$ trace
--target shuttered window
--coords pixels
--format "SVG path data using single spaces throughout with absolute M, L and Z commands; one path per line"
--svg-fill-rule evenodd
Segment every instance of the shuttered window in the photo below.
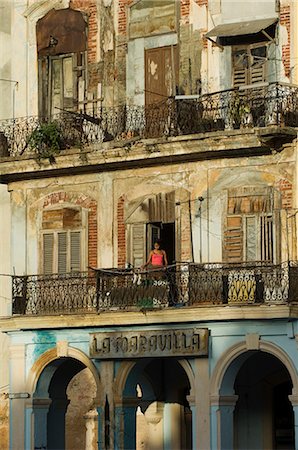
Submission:
M 273 262 L 274 256 L 274 248 L 273 241 L 274 237 L 273 218 L 271 214 L 257 214 L 253 215 L 233 216 L 227 216 L 225 233 L 224 234 L 224 254 L 226 262 L 257 261 L 266 261 Z
M 81 270 L 82 252 L 82 231 L 65 231 L 61 232 L 43 233 L 43 274 L 59 273 L 61 274 L 69 272 L 79 271 Z
M 142 223 L 137 223 L 135 224 L 131 224 L 130 231 L 130 245 L 131 249 L 130 254 L 130 263 L 135 267 L 140 267 L 145 263 L 146 259 L 146 224 Z
M 261 44 L 253 44 L 255 45 L 239 46 L 233 47 L 232 52 L 233 81 L 233 86 L 236 87 L 264 82 L 266 81 L 267 63 L 267 45 Z

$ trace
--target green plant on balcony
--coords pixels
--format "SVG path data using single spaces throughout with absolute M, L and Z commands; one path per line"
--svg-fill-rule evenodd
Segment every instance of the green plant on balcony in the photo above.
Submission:
M 246 103 L 245 98 L 242 97 L 237 94 L 232 99 L 230 105 L 229 112 L 231 123 L 233 128 L 237 128 L 244 127 L 248 125 L 249 125 L 251 112 L 250 106 Z
M 60 128 L 57 122 L 53 121 L 54 122 L 46 122 L 42 123 L 34 130 L 30 136 L 29 141 L 29 147 L 37 152 L 37 159 L 39 160 L 48 158 L 50 163 L 55 163 L 55 158 L 60 152 L 64 148 L 63 141 L 61 137 L 61 133 Z

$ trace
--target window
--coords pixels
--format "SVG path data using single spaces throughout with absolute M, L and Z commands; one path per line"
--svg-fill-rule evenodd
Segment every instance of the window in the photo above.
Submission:
M 43 216 L 42 247 L 42 272 L 45 274 L 57 273 L 61 274 L 69 272 L 76 272 L 84 270 L 86 263 L 84 253 L 85 232 L 82 226 L 82 211 L 69 208 L 64 208 L 59 210 L 44 211 Z
M 267 74 L 267 56 L 268 46 L 263 43 L 261 44 L 255 44 L 243 46 L 234 46 L 232 49 L 233 84 L 236 87 L 258 83 L 265 82 Z
M 86 23 L 81 12 L 69 9 L 64 10 L 52 10 L 43 18 L 38 21 L 36 29 L 37 39 L 39 78 L 39 109 L 40 115 L 47 117 L 52 116 L 64 110 L 76 110 L 84 108 L 86 98 L 86 74 L 87 70 L 86 63 Z
M 228 203 L 228 213 L 226 217 L 224 235 L 224 259 L 228 262 L 255 261 L 265 261 L 272 262 L 276 259 L 277 241 L 277 219 L 273 211 L 273 202 L 271 195 L 259 193 L 247 193 L 247 195 L 238 195 L 230 191 Z

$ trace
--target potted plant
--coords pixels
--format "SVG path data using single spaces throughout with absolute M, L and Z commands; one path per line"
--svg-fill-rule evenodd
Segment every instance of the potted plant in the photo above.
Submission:
M 38 160 L 45 158 L 48 158 L 50 163 L 55 163 L 55 156 L 59 153 L 61 149 L 65 148 L 63 140 L 61 136 L 61 131 L 59 125 L 55 120 L 51 122 L 43 122 L 34 130 L 30 136 L 28 144 L 30 148 L 36 151 L 38 156 Z

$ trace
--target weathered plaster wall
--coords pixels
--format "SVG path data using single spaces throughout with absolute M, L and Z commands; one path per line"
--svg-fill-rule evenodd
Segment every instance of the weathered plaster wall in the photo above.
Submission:
M 0 52 L 1 56 L 0 67 L 0 88 L 0 96 L 1 100 L 0 109 L 0 119 L 12 117 L 13 113 L 13 98 L 12 100 L 13 84 L 9 81 L 3 81 L 12 79 L 11 54 L 11 27 L 12 3 L 8 0 L 0 0 Z
M 4 275 L 11 275 L 11 258 L 10 235 L 10 217 L 11 219 L 9 194 L 6 186 L 0 185 L 0 270 L 0 316 L 8 316 L 11 311 L 11 286 L 10 277 Z M 9 366 L 8 362 L 9 352 L 9 337 L 3 333 L 0 333 L 0 417 L 0 450 L 6 450 L 8 447 L 9 432 L 8 425 L 8 415 L 9 401 L 6 396 L 9 391 Z
M 182 213 L 176 212 L 182 220 L 177 238 L 187 247 L 189 239 L 189 223 L 192 223 L 194 255 L 194 261 L 218 261 L 222 259 L 223 220 L 226 213 L 225 207 L 228 189 L 232 188 L 252 186 L 271 186 L 281 200 L 280 206 L 283 210 L 281 226 L 283 231 L 282 248 L 282 260 L 287 259 L 287 251 L 294 255 L 294 248 L 289 242 L 289 228 L 290 224 L 285 209 L 295 208 L 296 192 L 295 152 L 291 145 L 281 153 L 265 156 L 235 159 L 224 159 L 211 161 L 163 165 L 155 168 L 145 168 L 72 177 L 41 180 L 11 184 L 13 221 L 12 228 L 12 241 L 15 246 L 12 264 L 16 269 L 16 274 L 39 272 L 39 235 L 42 208 L 55 207 L 76 198 L 92 198 L 97 205 L 96 221 L 92 225 L 94 233 L 98 235 L 97 252 L 97 267 L 110 267 L 125 264 L 127 247 L 126 225 L 127 215 L 131 216 L 137 206 L 150 196 L 173 191 L 177 191 L 176 198 L 180 201 L 180 191 L 185 193 Z M 201 195 L 204 199 L 202 205 L 202 214 L 200 219 L 198 199 Z M 89 233 L 89 241 L 94 252 L 95 241 Z M 191 259 L 190 248 L 183 253 L 187 260 Z M 188 209 L 188 194 L 191 201 L 191 218 Z M 204 244 L 200 250 L 200 242 Z

